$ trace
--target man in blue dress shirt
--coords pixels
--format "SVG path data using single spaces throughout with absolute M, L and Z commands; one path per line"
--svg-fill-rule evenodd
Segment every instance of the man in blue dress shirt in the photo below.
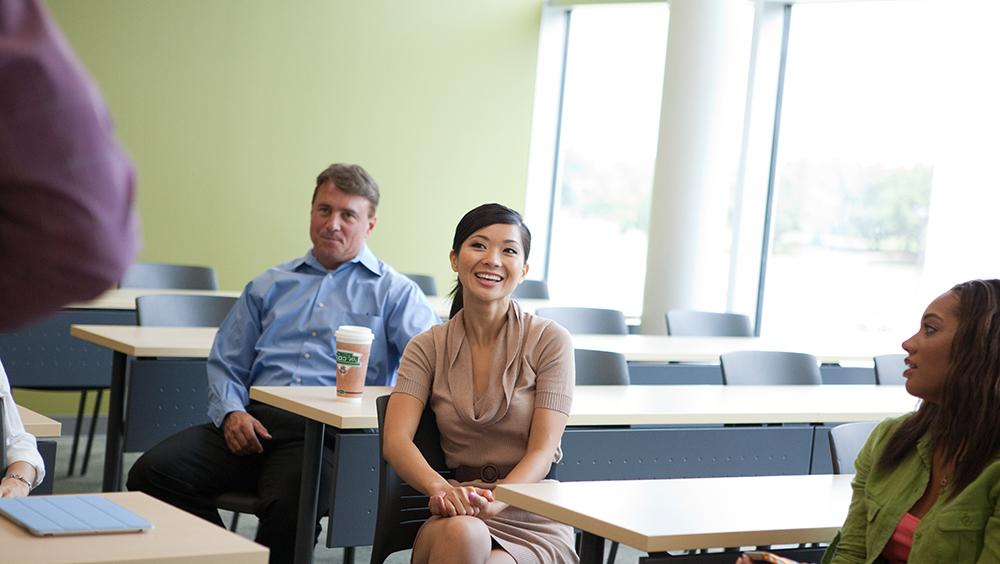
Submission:
M 375 227 L 379 192 L 376 183 L 360 165 L 333 164 L 318 176 L 311 206 L 310 236 L 314 247 L 304 256 L 270 269 L 250 282 L 220 327 L 207 362 L 210 423 L 182 431 L 145 453 L 130 470 L 127 489 L 142 491 L 222 526 L 213 498 L 222 492 L 253 491 L 263 500 L 257 541 L 271 549 L 270 562 L 291 562 L 294 543 L 304 430 L 302 418 L 248 399 L 251 385 L 336 385 L 335 332 L 340 325 L 363 325 L 375 332 L 366 379 L 368 385 L 393 385 L 402 352 L 411 338 L 439 321 L 417 285 L 378 259 L 364 243 Z M 327 484 L 331 467 L 328 459 L 320 476 Z M 319 515 L 325 512 L 326 500 L 321 498 Z

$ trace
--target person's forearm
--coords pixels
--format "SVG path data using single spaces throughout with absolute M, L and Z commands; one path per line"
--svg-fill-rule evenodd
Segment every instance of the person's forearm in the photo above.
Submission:
M 15 461 L 7 466 L 3 475 L 5 477 L 15 474 L 23 478 L 29 485 L 29 487 L 35 483 L 36 476 L 36 470 L 30 463 L 23 461 Z
M 403 480 L 422 493 L 429 496 L 435 495 L 448 485 L 447 481 L 437 472 L 431 468 L 422 454 L 412 441 L 401 438 L 395 439 L 387 437 L 383 446 L 385 459 Z
M 501 483 L 532 483 L 539 482 L 547 476 L 551 468 L 554 453 L 549 449 L 539 449 L 534 451 L 528 451 L 503 480 L 500 480 Z

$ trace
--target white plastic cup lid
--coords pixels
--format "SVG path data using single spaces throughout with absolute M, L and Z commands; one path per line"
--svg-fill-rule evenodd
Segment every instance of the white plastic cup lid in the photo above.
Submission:
M 374 339 L 374 335 L 371 329 L 367 327 L 361 326 L 342 325 L 335 331 L 335 338 L 337 342 L 343 342 L 347 343 L 367 345 L 372 343 Z

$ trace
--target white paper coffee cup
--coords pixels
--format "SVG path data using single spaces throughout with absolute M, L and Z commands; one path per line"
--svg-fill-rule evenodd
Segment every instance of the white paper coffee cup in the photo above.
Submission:
M 374 339 L 374 334 L 370 328 L 361 326 L 341 325 L 335 333 L 337 372 L 336 384 L 337 388 L 337 397 L 343 399 L 360 400 L 363 394 L 371 345 Z

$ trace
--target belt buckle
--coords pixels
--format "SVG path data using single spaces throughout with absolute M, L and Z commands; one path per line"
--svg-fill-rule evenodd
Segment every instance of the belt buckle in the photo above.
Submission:
M 482 466 L 480 470 L 480 478 L 483 482 L 488 483 L 493 483 L 497 481 L 499 477 L 499 471 L 497 467 L 493 464 L 487 464 Z

